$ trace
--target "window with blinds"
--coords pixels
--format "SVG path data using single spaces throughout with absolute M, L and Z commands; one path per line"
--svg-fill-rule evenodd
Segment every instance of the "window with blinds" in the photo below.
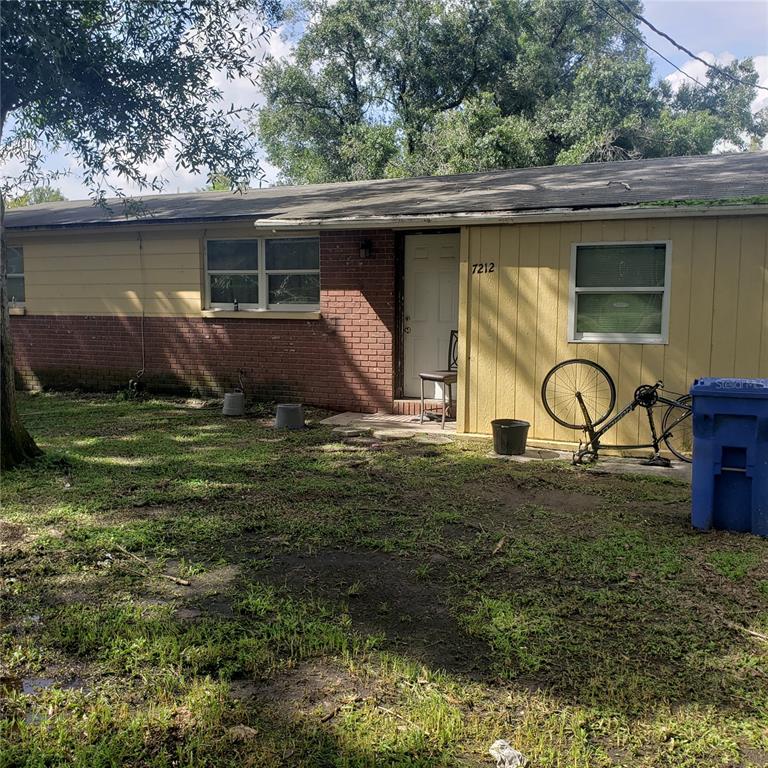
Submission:
M 571 281 L 570 340 L 586 342 L 647 343 L 666 343 L 668 318 L 669 260 L 668 243 L 620 243 L 616 244 L 581 244 L 574 247 Z

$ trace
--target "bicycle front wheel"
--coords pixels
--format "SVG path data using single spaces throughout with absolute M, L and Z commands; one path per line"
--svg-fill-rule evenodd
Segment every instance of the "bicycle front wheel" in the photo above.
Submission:
M 692 416 L 692 399 L 690 395 L 684 395 L 677 400 L 675 405 L 671 405 L 667 408 L 662 421 L 663 439 L 669 450 L 682 461 L 690 463 L 692 459 L 693 447 Z
M 582 429 L 586 427 L 584 415 L 576 393 L 581 396 L 593 426 L 600 424 L 610 415 L 616 403 L 616 391 L 614 383 L 607 371 L 601 366 L 591 361 L 583 359 L 574 359 L 558 363 L 544 378 L 541 391 L 542 402 L 547 413 L 558 423 L 565 427 L 573 429 Z

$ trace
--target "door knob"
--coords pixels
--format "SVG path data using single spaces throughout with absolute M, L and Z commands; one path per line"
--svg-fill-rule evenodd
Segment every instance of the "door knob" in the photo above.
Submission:
M 408 326 L 407 325 L 404 329 L 404 332 L 408 334 L 411 332 L 411 328 Z

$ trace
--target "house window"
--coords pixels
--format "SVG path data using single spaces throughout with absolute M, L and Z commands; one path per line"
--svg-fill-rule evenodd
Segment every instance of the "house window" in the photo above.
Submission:
M 319 242 L 316 238 L 306 239 L 290 238 L 265 240 L 265 270 L 267 278 L 268 304 L 269 308 L 289 305 L 293 308 L 306 308 L 313 309 L 320 305 Z
M 670 264 L 668 243 L 614 243 L 610 244 L 580 244 L 574 246 L 572 260 L 570 315 L 570 341 L 582 342 L 649 343 L 666 343 L 668 334 Z
M 24 267 L 23 248 L 20 246 L 7 246 L 6 250 L 7 264 L 7 296 L 10 305 L 19 304 L 24 304 L 25 300 L 25 290 Z
M 259 240 L 255 239 L 241 240 L 208 240 L 207 245 L 207 261 L 209 300 L 211 307 L 232 309 L 236 306 L 243 309 L 255 309 L 261 307 L 259 288 Z
M 283 238 L 269 239 L 207 240 L 206 247 L 207 303 L 213 309 L 273 310 L 286 309 L 297 311 L 318 309 L 320 302 L 319 240 L 315 238 Z

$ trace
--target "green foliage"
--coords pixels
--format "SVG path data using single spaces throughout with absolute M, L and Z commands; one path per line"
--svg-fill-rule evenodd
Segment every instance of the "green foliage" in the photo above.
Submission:
M 674 93 L 667 82 L 656 83 L 646 50 L 637 38 L 637 20 L 617 5 L 609 16 L 590 0 L 474 0 L 468 3 L 438 3 L 433 0 L 346 0 L 337 3 L 309 0 L 299 5 L 308 11 L 308 23 L 292 62 L 271 61 L 264 74 L 266 102 L 258 121 L 259 138 L 286 181 L 302 183 L 352 179 L 456 173 L 553 163 L 576 163 L 616 159 L 709 153 L 722 140 L 743 149 L 757 144 L 768 131 L 768 111 L 754 117 L 750 112 L 758 76 L 750 59 L 733 63 L 725 69 L 745 82 L 746 86 L 710 71 L 703 86 L 686 84 Z M 632 0 L 632 9 L 642 9 L 639 0 Z
M 414 152 L 436 114 L 459 107 L 476 86 L 478 69 L 485 69 L 485 47 L 492 34 L 488 3 L 446 4 L 429 0 L 394 2 L 388 0 L 343 0 L 337 3 L 307 2 L 313 18 L 296 48 L 294 63 L 274 62 L 265 68 L 262 81 L 267 104 L 259 115 L 259 134 L 272 162 L 281 168 L 286 180 L 309 183 L 332 180 L 386 176 L 388 163 L 403 151 Z
M 57 0 L 50 2 L 16 2 L 3 5 L 0 136 L 0 156 L 4 162 L 15 159 L 23 165 L 22 182 L 38 179 L 46 150 L 64 148 L 82 170 L 86 185 L 101 193 L 111 173 L 137 185 L 159 188 L 162 180 L 149 176 L 142 167 L 161 160 L 170 151 L 178 167 L 196 173 L 203 165 L 216 170 L 235 184 L 246 183 L 258 170 L 257 152 L 242 124 L 243 112 L 221 103 L 221 94 L 210 77 L 214 72 L 225 78 L 250 77 L 258 60 L 256 42 L 267 33 L 262 20 L 274 20 L 278 11 L 276 0 L 170 0 L 160 3 L 138 3 L 127 0 Z
M 211 173 L 208 185 L 200 191 L 212 191 L 223 192 L 231 190 L 233 186 L 232 180 L 226 175 L 218 173 Z
M 752 569 L 758 565 L 759 559 L 757 555 L 753 552 L 747 551 L 720 551 L 712 554 L 711 558 L 711 562 L 716 571 L 727 578 L 737 582 L 741 582 L 745 579 Z
M 9 200 L 7 204 L 7 208 L 17 208 L 49 202 L 56 202 L 65 201 L 66 199 L 58 188 L 45 185 L 33 187 L 30 191 Z
M 543 132 L 529 119 L 514 115 L 504 116 L 491 93 L 482 93 L 466 100 L 461 109 L 442 113 L 436 117 L 432 128 L 423 135 L 419 152 L 395 156 L 386 169 L 388 176 L 411 176 L 477 172 L 489 169 L 539 165 L 547 160 L 541 146 Z
M 523 674 L 535 673 L 543 667 L 547 655 L 553 652 L 550 641 L 554 637 L 552 619 L 544 608 L 534 605 L 525 606 L 515 599 L 498 599 L 482 596 L 473 611 L 464 618 L 464 622 L 470 632 L 485 638 L 500 661 L 499 673 L 508 678 Z

